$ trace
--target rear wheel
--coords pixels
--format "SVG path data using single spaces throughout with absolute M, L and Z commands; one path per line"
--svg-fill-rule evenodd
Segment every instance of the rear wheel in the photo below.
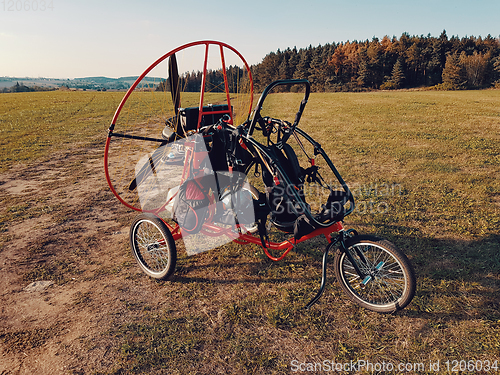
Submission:
M 142 270 L 150 277 L 161 280 L 166 280 L 174 272 L 176 263 L 177 255 L 175 242 L 168 228 L 161 219 L 152 214 L 142 213 L 133 222 L 130 229 L 130 242 L 133 254 Z
M 410 303 L 415 293 L 416 283 L 414 271 L 407 257 L 390 242 L 373 236 L 355 236 L 346 240 L 346 247 L 363 276 L 359 275 L 346 253 L 340 250 L 336 254 L 334 262 L 335 275 L 341 287 L 351 300 L 363 307 L 374 311 L 387 313 L 402 309 Z

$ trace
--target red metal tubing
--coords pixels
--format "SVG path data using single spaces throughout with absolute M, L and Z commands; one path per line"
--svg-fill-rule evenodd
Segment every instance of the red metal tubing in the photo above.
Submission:
M 327 238 L 328 242 L 331 242 L 331 234 L 336 233 L 344 229 L 344 228 L 341 222 L 334 222 L 331 226 L 324 228 L 319 228 L 297 240 L 293 237 L 281 242 L 274 242 L 266 241 L 266 246 L 263 250 L 268 258 L 274 261 L 280 261 L 292 250 L 295 245 L 313 238 L 319 235 L 323 235 Z M 204 224 L 201 233 L 210 237 L 215 237 L 221 235 L 225 235 L 232 239 L 232 241 L 242 245 L 251 244 L 256 244 L 262 246 L 261 239 L 251 234 L 239 234 L 234 232 L 232 228 L 221 228 L 212 224 Z M 163 220 L 168 227 L 170 229 L 175 241 L 181 238 L 180 228 L 178 224 L 174 228 Z M 284 252 L 278 257 L 274 257 L 269 253 L 268 249 Z
M 253 105 L 253 81 L 250 67 L 242 55 L 235 49 L 226 43 L 210 40 L 203 40 L 189 43 L 181 46 L 163 55 L 150 65 L 138 78 L 127 91 L 120 103 L 114 114 L 109 131 L 109 134 L 113 133 L 113 129 L 124 106 L 128 98 L 147 74 L 163 61 L 172 55 L 184 49 L 199 45 L 206 45 L 206 52 L 204 66 L 204 78 L 206 75 L 206 69 L 208 54 L 208 49 L 211 44 L 219 46 L 222 54 L 223 48 L 227 48 L 236 54 L 242 61 L 247 71 L 250 82 L 250 100 L 248 112 L 250 115 Z M 108 135 L 105 148 L 104 165 L 105 173 L 107 182 L 112 192 L 123 205 L 136 211 L 142 211 L 141 209 L 133 206 L 122 199 L 113 186 L 109 175 L 108 160 L 109 146 L 111 136 Z M 204 88 L 205 79 L 200 94 L 201 98 L 200 106 L 203 107 L 203 98 L 205 87 Z M 199 123 L 203 114 L 202 112 L 202 108 L 200 108 L 199 115 Z M 222 64 L 225 65 L 224 56 L 221 54 Z M 229 111 L 231 111 L 230 101 L 228 103 L 229 107 Z M 226 92 L 228 98 L 230 93 Z

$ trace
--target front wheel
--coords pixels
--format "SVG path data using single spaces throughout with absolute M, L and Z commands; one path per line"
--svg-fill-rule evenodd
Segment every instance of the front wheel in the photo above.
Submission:
M 166 280 L 175 271 L 176 260 L 177 256 L 175 242 L 170 231 L 161 219 L 152 214 L 142 213 L 136 217 L 131 226 L 130 231 L 130 242 L 133 254 L 142 270 L 150 277 L 161 280 Z
M 416 281 L 414 271 L 407 257 L 390 242 L 373 236 L 359 235 L 347 239 L 345 245 L 346 249 L 352 257 L 352 262 L 345 251 L 337 250 L 334 262 L 334 270 L 341 287 L 353 302 L 363 307 L 377 312 L 388 313 L 402 309 L 410 303 L 414 296 L 416 287 Z M 354 261 L 362 275 L 360 275 L 353 264 Z

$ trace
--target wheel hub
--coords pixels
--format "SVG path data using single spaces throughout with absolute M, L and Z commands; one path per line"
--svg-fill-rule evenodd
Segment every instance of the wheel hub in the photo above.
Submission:
M 370 270 L 368 275 L 366 276 L 365 277 L 362 282 L 362 285 L 366 286 L 369 282 L 374 280 L 380 276 L 381 270 L 385 264 L 385 262 L 381 261 L 372 269 Z
M 149 252 L 153 252 L 157 250 L 158 250 L 159 246 L 160 245 L 156 242 L 157 243 L 149 244 L 147 247 L 147 251 Z

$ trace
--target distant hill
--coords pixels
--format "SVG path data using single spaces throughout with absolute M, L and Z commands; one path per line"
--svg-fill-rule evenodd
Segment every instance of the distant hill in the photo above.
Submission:
M 47 78 L 41 77 L 36 78 L 30 77 L 0 77 L 0 90 L 8 89 L 14 86 L 18 83 L 25 86 L 30 87 L 36 86 L 47 89 L 63 87 L 63 86 L 71 88 L 91 90 L 126 90 L 135 82 L 138 76 L 133 76 L 114 78 L 99 76 L 97 77 L 85 77 L 70 79 Z M 143 81 L 153 85 L 157 85 L 165 78 L 155 77 L 146 77 Z
M 42 78 L 20 77 L 0 77 L 0 89 L 9 88 L 19 83 L 20 85 L 24 85 L 29 87 L 33 86 L 37 86 L 47 88 L 56 88 L 61 86 L 67 81 L 62 79 Z

